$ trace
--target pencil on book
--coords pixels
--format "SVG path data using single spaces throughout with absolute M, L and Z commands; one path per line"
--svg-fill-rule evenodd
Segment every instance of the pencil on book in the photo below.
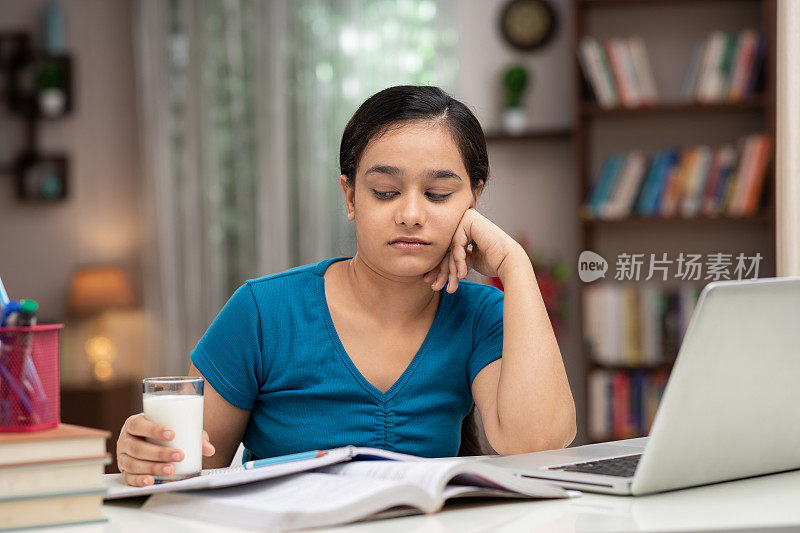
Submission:
M 269 465 L 307 459 L 317 458 L 326 455 L 326 452 L 322 450 L 314 450 L 310 451 L 274 457 L 245 462 L 243 466 L 246 469 L 251 469 Z

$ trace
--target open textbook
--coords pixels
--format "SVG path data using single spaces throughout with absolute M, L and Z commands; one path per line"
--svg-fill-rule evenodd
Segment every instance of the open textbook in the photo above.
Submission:
M 538 481 L 518 476 L 508 470 L 467 459 L 417 459 L 413 462 L 399 461 L 353 461 L 319 468 L 311 472 L 294 474 L 276 479 L 260 481 L 242 486 L 200 491 L 155 494 L 143 505 L 143 510 L 259 531 L 285 530 L 341 524 L 379 515 L 383 517 L 439 511 L 447 499 L 471 497 L 534 498 L 565 498 L 581 494 Z
M 274 464 L 250 469 L 246 469 L 243 465 L 239 465 L 223 468 L 203 470 L 200 476 L 181 480 L 141 487 L 130 486 L 126 484 L 121 474 L 104 474 L 105 500 L 137 497 L 162 492 L 184 491 L 233 486 L 284 476 L 350 460 L 387 460 L 408 462 L 424 460 L 420 457 L 374 448 L 347 446 L 324 451 L 324 456 Z

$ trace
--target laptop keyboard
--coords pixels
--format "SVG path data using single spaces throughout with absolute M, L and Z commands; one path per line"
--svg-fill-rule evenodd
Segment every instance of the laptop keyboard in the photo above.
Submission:
M 558 470 L 574 472 L 598 474 L 621 477 L 632 477 L 638 464 L 641 454 L 626 456 L 566 465 L 550 467 L 549 470 Z

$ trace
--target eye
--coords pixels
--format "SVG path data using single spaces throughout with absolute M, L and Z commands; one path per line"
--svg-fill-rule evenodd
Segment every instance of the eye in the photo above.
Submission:
M 393 191 L 381 191 L 375 190 L 373 189 L 372 191 L 375 197 L 379 199 L 390 199 L 390 198 L 399 193 L 397 193 Z
M 426 193 L 426 194 L 430 200 L 437 202 L 442 202 L 447 200 L 453 193 L 442 194 L 430 193 Z

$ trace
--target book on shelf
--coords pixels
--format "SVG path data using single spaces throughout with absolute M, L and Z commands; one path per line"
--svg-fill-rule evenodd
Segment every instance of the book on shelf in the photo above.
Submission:
M 607 283 L 589 284 L 583 291 L 583 311 L 584 337 L 591 359 L 599 364 L 609 365 L 652 366 L 674 359 L 676 355 L 700 292 L 699 286 L 693 284 L 676 287 L 666 287 L 646 282 L 639 288 L 631 283 Z
M 448 499 L 475 497 L 551 499 L 580 495 L 543 482 L 521 477 L 505 469 L 466 458 L 426 459 L 410 456 L 410 460 L 397 459 L 397 453 L 391 460 L 348 461 L 274 479 L 264 480 L 240 486 L 201 491 L 157 493 L 142 506 L 145 511 L 183 517 L 248 529 L 269 530 L 284 530 L 341 524 L 371 517 L 384 517 L 437 512 Z
M 736 33 L 715 31 L 694 46 L 681 87 L 680 98 L 683 102 L 714 103 L 734 103 L 743 101 L 756 95 L 765 56 L 766 37 L 755 29 L 745 29 Z M 659 96 L 644 39 L 638 35 L 626 38 L 614 37 L 601 41 L 591 36 L 585 36 L 580 41 L 577 52 L 582 72 L 598 104 L 607 110 L 619 107 L 634 108 L 658 103 Z
M 688 102 L 711 103 L 735 103 L 753 97 L 756 93 L 763 65 L 767 40 L 763 34 L 753 29 L 746 29 L 736 33 L 715 31 L 694 46 L 690 61 L 681 90 L 681 99 Z
M 658 405 L 667 382 L 668 375 L 667 371 L 647 372 L 638 370 L 630 372 L 618 370 L 596 369 L 589 374 L 588 381 L 589 409 L 588 428 L 590 438 L 597 441 L 616 440 L 644 436 L 648 434 L 654 420 Z
M 658 99 L 657 91 L 644 40 L 637 36 L 626 38 L 608 38 L 601 44 L 599 40 L 587 35 L 579 43 L 578 58 L 585 76 L 588 81 L 599 104 L 605 108 L 613 108 L 619 105 L 626 107 L 637 107 L 644 104 L 649 105 L 656 103 Z
M 61 424 L 55 428 L 32 432 L 0 433 L 0 529 L 44 526 L 103 521 L 101 509 L 105 489 L 103 483 L 103 471 L 110 458 L 106 451 L 106 440 L 111 434 L 106 431 L 65 424 Z
M 684 218 L 725 216 L 738 217 L 755 216 L 758 211 L 768 170 L 772 159 L 772 140 L 767 134 L 755 133 L 740 139 L 735 147 L 730 144 L 714 147 L 704 145 L 681 148 L 667 147 L 648 158 L 639 150 L 609 154 L 598 171 L 581 211 L 584 219 L 620 219 L 633 215 L 668 218 L 680 216 Z

